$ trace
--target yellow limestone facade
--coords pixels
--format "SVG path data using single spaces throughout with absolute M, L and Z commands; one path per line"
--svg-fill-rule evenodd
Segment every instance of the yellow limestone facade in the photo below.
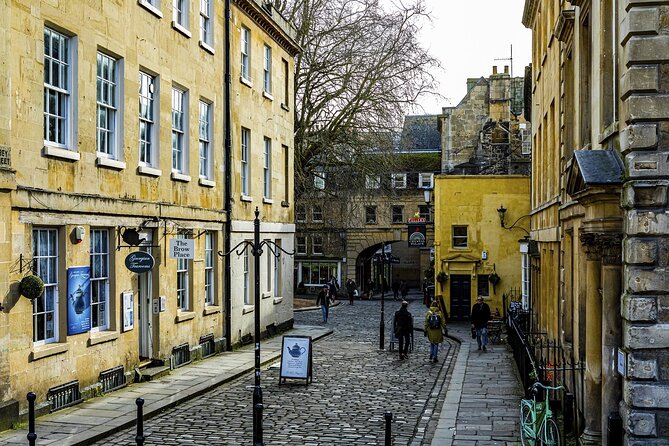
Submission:
M 494 312 L 498 309 L 501 314 L 504 308 L 503 295 L 519 299 L 521 287 L 521 255 L 518 242 L 526 235 L 529 228 L 529 211 L 530 177 L 515 175 L 487 176 L 476 175 L 468 176 L 440 175 L 435 178 L 435 236 L 434 240 L 435 266 L 435 279 L 443 272 L 449 277 L 444 281 L 435 280 L 435 297 L 443 299 L 452 320 L 467 320 L 472 306 L 480 294 Z M 506 229 L 501 226 L 497 210 L 502 206 L 506 209 L 505 226 L 510 227 L 516 221 L 514 228 Z M 501 278 L 494 286 L 489 279 L 494 272 Z
M 216 254 L 226 248 L 226 231 L 232 226 L 231 244 L 252 237 L 253 208 L 260 206 L 263 235 L 292 252 L 292 196 L 293 56 L 298 49 L 292 38 L 293 29 L 277 12 L 262 8 L 260 0 L 234 1 L 231 30 L 232 108 L 231 213 L 226 215 L 225 117 L 224 106 L 225 27 L 224 2 L 186 1 L 184 10 L 175 10 L 171 1 L 155 0 L 89 2 L 69 0 L 35 1 L 0 1 L 0 300 L 0 402 L 18 400 L 23 410 L 27 391 L 36 392 L 38 407 L 50 407 L 49 389 L 76 380 L 83 395 L 100 391 L 100 372 L 120 366 L 129 379 L 134 369 L 155 360 L 171 366 L 181 357 L 197 359 L 205 352 L 236 344 L 252 331 L 252 306 L 242 304 L 243 278 L 236 273 L 240 261 L 231 258 L 230 297 L 225 292 L 226 258 Z M 261 278 L 264 287 L 263 326 L 292 324 L 292 257 L 283 254 L 276 262 L 264 254 Z M 251 129 L 249 151 L 252 191 L 246 196 L 240 193 L 240 127 Z M 251 29 L 251 83 L 240 82 L 239 26 Z M 45 281 L 45 294 L 32 301 L 19 294 L 19 282 L 32 271 Z M 156 264 L 146 273 L 131 272 L 126 266 L 127 255 L 140 251 L 151 254 Z M 263 196 L 263 139 L 271 141 L 271 162 L 266 165 L 272 196 Z M 170 245 L 184 243 L 191 258 L 175 259 Z M 263 74 L 269 70 L 272 94 L 263 94 Z

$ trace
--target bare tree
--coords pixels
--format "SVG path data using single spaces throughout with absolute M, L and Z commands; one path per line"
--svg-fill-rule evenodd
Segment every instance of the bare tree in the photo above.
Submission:
M 360 175 L 388 170 L 388 163 L 379 161 L 382 153 L 391 153 L 394 147 L 392 133 L 400 128 L 404 115 L 414 107 L 418 98 L 426 94 L 436 94 L 436 81 L 431 73 L 440 63 L 428 54 L 418 40 L 419 25 L 428 17 L 422 0 L 392 1 L 368 0 L 274 0 L 274 6 L 297 27 L 297 40 L 303 50 L 296 59 L 295 162 L 296 190 L 299 197 L 311 188 L 314 175 L 318 175 L 319 169 L 328 169 L 332 166 L 355 166 Z M 374 162 L 366 162 L 369 152 L 375 152 Z

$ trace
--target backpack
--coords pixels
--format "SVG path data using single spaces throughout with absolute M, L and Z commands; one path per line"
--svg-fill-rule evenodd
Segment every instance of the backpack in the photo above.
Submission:
M 429 328 L 434 329 L 440 329 L 441 327 L 441 319 L 440 315 L 436 313 L 433 313 L 429 316 L 428 320 L 428 324 Z

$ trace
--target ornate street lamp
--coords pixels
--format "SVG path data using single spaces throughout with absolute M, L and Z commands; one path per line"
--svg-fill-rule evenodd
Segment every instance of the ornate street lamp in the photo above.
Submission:
M 262 399 L 262 389 L 260 379 L 260 307 L 261 303 L 260 292 L 260 258 L 263 252 L 263 247 L 266 247 L 276 257 L 280 256 L 280 251 L 290 256 L 295 255 L 283 249 L 274 242 L 270 240 L 266 240 L 260 241 L 260 230 L 259 211 L 256 206 L 254 224 L 254 241 L 252 242 L 245 240 L 233 247 L 228 253 L 218 252 L 219 256 L 228 256 L 234 252 L 240 257 L 247 249 L 251 248 L 251 253 L 254 257 L 254 301 L 255 331 L 254 335 L 255 351 L 255 379 L 253 395 L 253 446 L 264 446 L 263 438 L 262 417 L 263 408 Z

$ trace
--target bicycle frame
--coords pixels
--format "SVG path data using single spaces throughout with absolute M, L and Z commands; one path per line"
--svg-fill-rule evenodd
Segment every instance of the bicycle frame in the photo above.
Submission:
M 562 386 L 555 387 L 545 386 L 537 382 L 530 389 L 533 395 L 532 399 L 521 399 L 520 408 L 521 423 L 520 427 L 521 431 L 521 441 L 523 445 L 529 445 L 533 446 L 537 444 L 548 445 L 559 444 L 559 432 L 554 432 L 553 428 L 555 424 L 553 420 L 553 413 L 550 407 L 549 400 L 549 395 L 546 391 L 545 400 L 537 402 L 536 397 L 538 388 L 542 388 L 546 390 L 559 390 L 563 388 Z M 555 434 L 557 434 L 557 444 L 556 442 Z M 547 426 L 552 423 L 551 427 Z

